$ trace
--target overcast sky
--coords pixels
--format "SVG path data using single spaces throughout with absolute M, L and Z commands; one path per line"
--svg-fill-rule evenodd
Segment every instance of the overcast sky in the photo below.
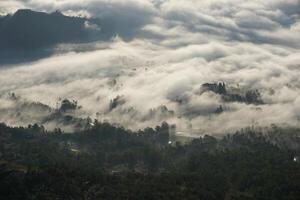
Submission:
M 76 99 L 83 108 L 79 114 L 85 116 L 105 118 L 131 128 L 139 128 L 158 124 L 163 120 L 177 124 L 179 128 L 185 130 L 192 125 L 193 129 L 200 132 L 223 133 L 254 124 L 267 126 L 273 123 L 297 126 L 300 116 L 300 9 L 298 0 L 133 0 L 0 0 L 0 12 L 3 14 L 15 12 L 18 8 L 28 8 L 38 11 L 50 12 L 59 10 L 68 15 L 76 15 L 101 18 L 110 21 L 116 21 L 122 29 L 134 30 L 134 37 L 127 41 L 120 36 L 115 38 L 110 42 L 98 42 L 90 44 L 73 45 L 67 44 L 58 46 L 56 55 L 31 63 L 25 63 L 14 67 L 4 68 L 0 70 L 0 94 L 14 92 L 30 101 L 39 101 L 53 107 L 59 97 Z M 239 103 L 223 103 L 218 95 L 212 93 L 198 94 L 202 83 L 223 81 L 232 86 L 248 89 L 258 89 L 262 94 L 265 105 L 256 106 Z M 146 118 L 148 110 L 158 107 L 164 105 L 177 114 L 173 117 L 154 116 L 150 119 Z M 107 113 L 109 101 L 118 95 L 122 95 L 127 102 L 113 112 Z M 0 108 L 4 109 L 11 108 L 13 113 L 13 105 L 6 98 L 0 98 Z M 218 116 L 209 114 L 220 105 L 225 105 L 226 111 Z M 179 105 L 173 99 L 188 99 L 184 104 Z M 0 115 L 0 119 L 10 121 L 4 114 Z M 76 51 L 84 48 L 84 52 Z M 116 85 L 111 84 L 116 79 Z M 134 108 L 135 112 L 129 109 Z

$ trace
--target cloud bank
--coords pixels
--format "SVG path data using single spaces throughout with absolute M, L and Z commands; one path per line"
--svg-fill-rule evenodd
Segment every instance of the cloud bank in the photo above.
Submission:
M 267 126 L 271 124 L 298 126 L 300 117 L 300 83 L 299 79 L 300 71 L 300 25 L 299 0 L 289 0 L 246 1 L 238 0 L 132 0 L 128 1 L 120 0 L 107 1 L 103 0 L 82 1 L 78 0 L 51 1 L 39 0 L 0 2 L 0 13 L 14 12 L 17 8 L 29 8 L 37 10 L 51 12 L 58 9 L 69 15 L 81 15 L 98 18 L 107 23 L 114 22 L 121 34 L 111 41 L 76 45 L 61 45 L 56 48 L 56 55 L 31 63 L 25 63 L 12 67 L 1 68 L 0 77 L 1 111 L 15 113 L 15 106 L 6 98 L 6 94 L 13 92 L 28 101 L 41 102 L 54 108 L 59 98 L 77 99 L 82 108 L 75 115 L 82 117 L 90 117 L 115 122 L 134 129 L 157 125 L 164 120 L 177 125 L 179 131 L 190 134 L 216 133 L 226 133 L 251 125 Z M 213 92 L 201 92 L 201 85 L 208 82 L 225 82 L 227 87 L 233 91 L 240 93 L 250 90 L 258 90 L 264 103 L 259 105 L 240 102 L 224 102 L 221 95 Z M 113 109 L 110 109 L 110 102 L 120 95 L 124 101 Z M 4 114 L 0 114 L 0 121 L 7 121 L 18 125 L 18 121 Z M 39 115 L 30 115 L 32 121 L 38 121 Z M 216 114 L 216 109 L 221 105 L 224 111 Z

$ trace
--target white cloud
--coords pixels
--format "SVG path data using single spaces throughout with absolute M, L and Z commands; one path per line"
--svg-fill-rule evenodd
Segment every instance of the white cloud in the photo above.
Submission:
M 117 38 L 110 43 L 77 45 L 61 45 L 59 54 L 36 62 L 23 64 L 12 68 L 0 69 L 0 95 L 13 91 L 31 101 L 39 101 L 54 107 L 58 97 L 76 98 L 83 107 L 79 115 L 96 117 L 97 112 L 101 118 L 109 119 L 131 128 L 139 128 L 160 123 L 161 118 L 143 120 L 149 109 L 164 105 L 175 112 L 175 116 L 166 118 L 169 122 L 178 124 L 179 129 L 188 130 L 192 125 L 194 132 L 222 133 L 235 130 L 256 123 L 260 125 L 283 124 L 297 125 L 299 121 L 299 98 L 300 94 L 299 67 L 300 44 L 298 2 L 294 0 L 285 1 L 279 0 L 257 1 L 243 0 L 171 0 L 167 1 L 133 0 L 129 2 L 124 0 L 100 0 L 82 1 L 77 0 L 51 1 L 33 0 L 29 1 L 13 1 L 9 4 L 0 3 L 3 11 L 13 10 L 17 7 L 27 7 L 40 10 L 51 11 L 59 9 L 67 13 L 85 13 L 85 15 L 117 21 L 121 29 L 135 28 L 132 40 L 127 41 Z M 224 103 L 218 95 L 209 93 L 199 94 L 201 83 L 223 81 L 234 87 L 253 89 L 259 89 L 266 104 L 258 106 L 239 103 Z M 123 95 L 127 102 L 112 112 L 107 113 L 109 101 L 118 95 Z M 219 105 L 224 105 L 225 112 L 219 115 L 212 114 Z M 3 103 L 0 108 L 7 108 L 12 104 L 0 99 Z M 77 52 L 81 47 L 85 52 Z

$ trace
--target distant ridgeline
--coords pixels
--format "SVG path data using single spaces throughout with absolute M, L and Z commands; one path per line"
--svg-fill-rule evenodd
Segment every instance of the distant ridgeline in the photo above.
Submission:
M 73 17 L 65 16 L 61 13 L 57 11 L 49 14 L 47 13 L 31 11 L 32 10 L 19 10 L 12 15 L 4 16 L 0 18 L 0 44 L 1 49 L 19 49 L 17 50 L 27 49 L 31 50 L 32 49 L 40 48 L 49 46 L 64 42 L 78 42 L 83 41 L 89 39 L 89 31 L 86 27 L 87 23 L 89 23 L 88 19 L 77 17 Z

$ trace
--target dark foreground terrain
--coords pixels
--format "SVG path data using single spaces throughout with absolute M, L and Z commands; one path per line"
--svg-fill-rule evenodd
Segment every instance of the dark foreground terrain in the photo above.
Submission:
M 178 199 L 231 200 L 235 199 L 244 200 L 274 200 L 278 199 L 293 200 L 300 199 L 300 164 L 298 160 L 300 141 L 298 129 L 280 128 L 275 126 L 263 129 L 253 128 L 248 128 L 222 138 L 215 138 L 208 135 L 185 144 L 181 143 L 170 133 L 171 127 L 165 123 L 155 129 L 149 128 L 142 131 L 134 132 L 105 123 L 95 122 L 86 125 L 85 130 L 71 134 L 64 134 L 58 129 L 52 132 L 45 131 L 43 127 L 36 125 L 32 125 L 25 128 L 12 128 L 1 123 L 0 128 L 0 199 L 11 200 L 25 200 L 29 199 L 44 200 L 53 199 L 60 200 L 125 199 Z

